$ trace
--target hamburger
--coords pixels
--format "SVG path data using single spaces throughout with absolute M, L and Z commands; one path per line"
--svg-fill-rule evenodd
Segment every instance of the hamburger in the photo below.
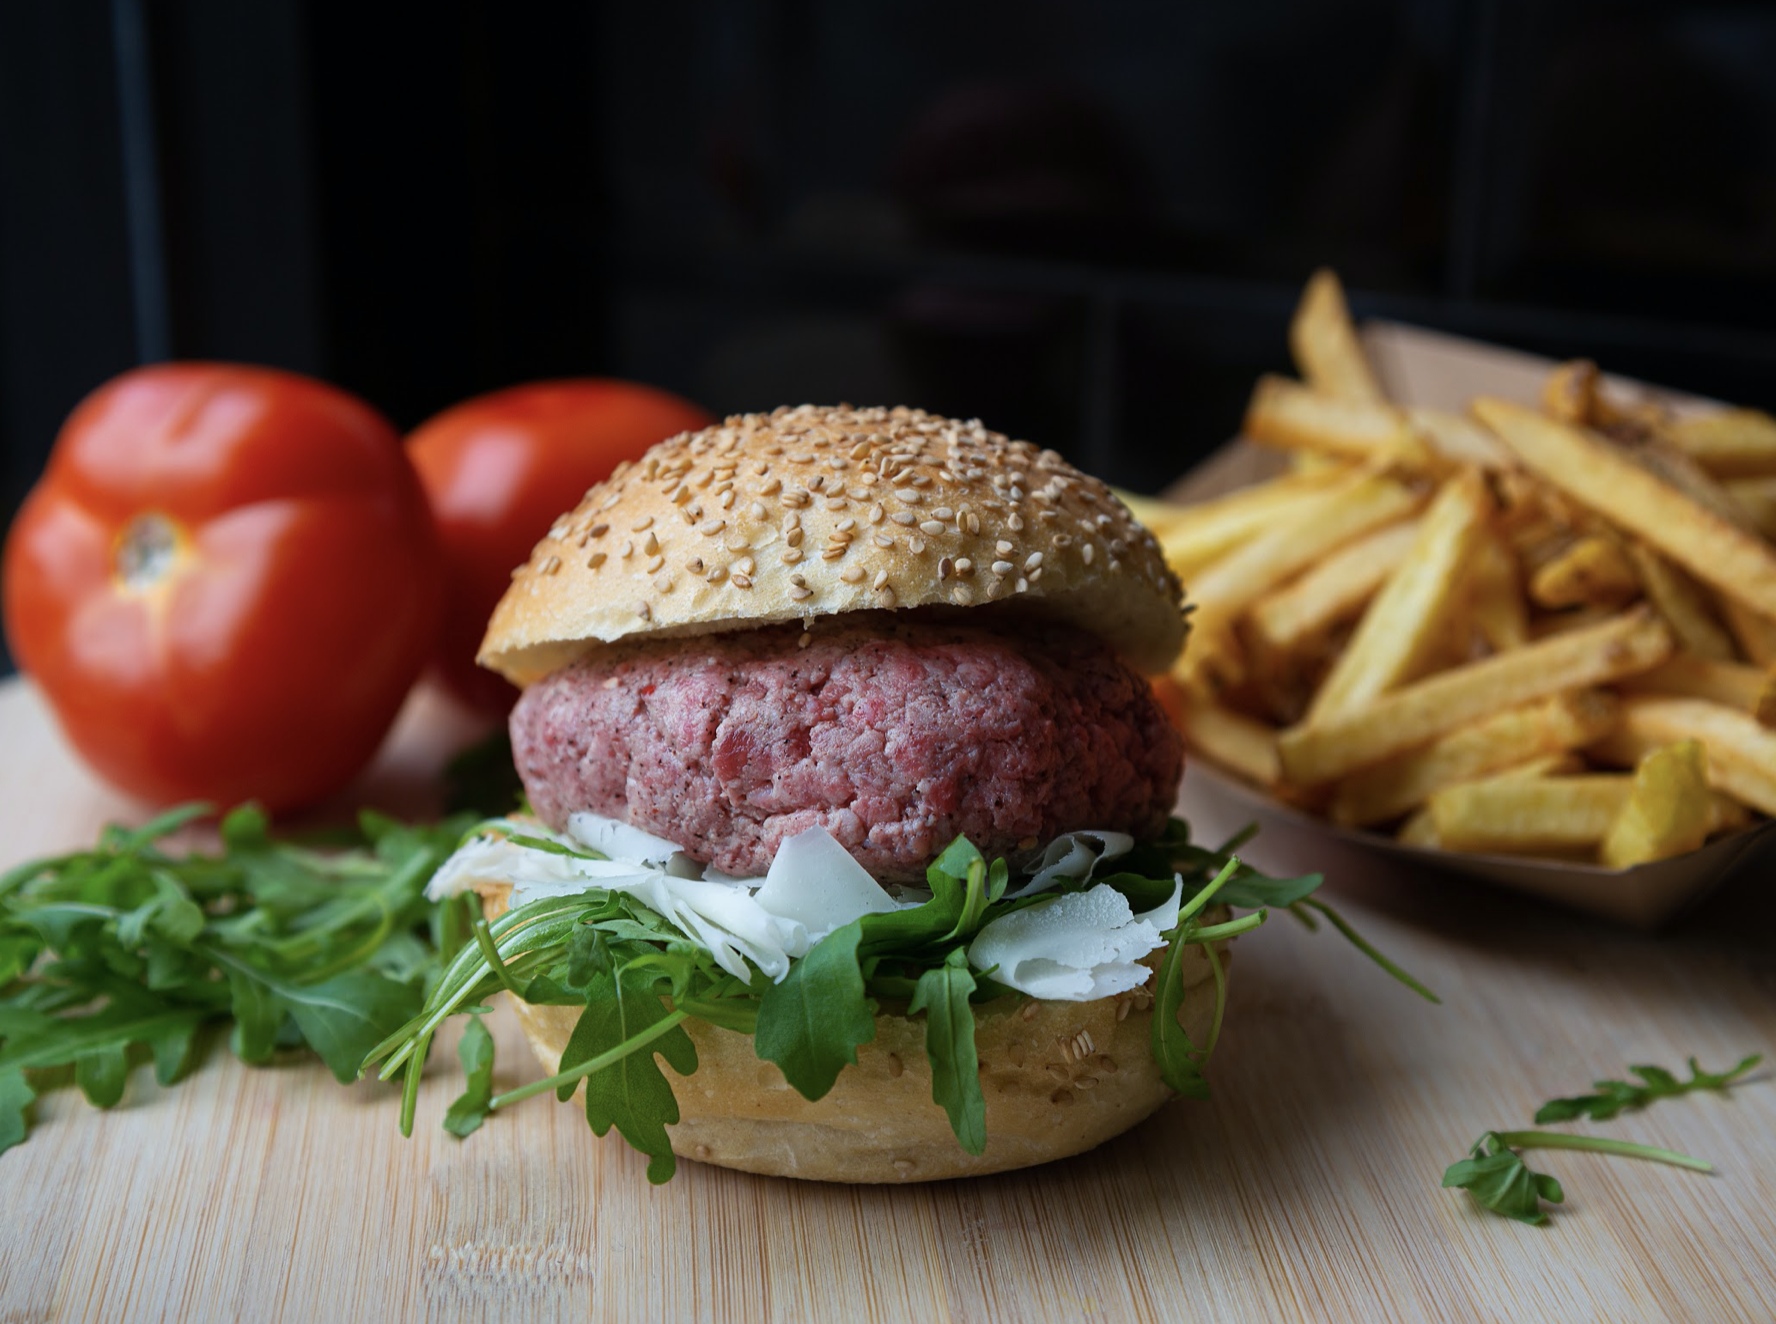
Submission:
M 1001 1171 L 1082 1152 L 1138 1124 L 1176 1092 L 1202 1093 L 1200 1065 L 1219 1021 L 1228 936 L 1263 917 L 1230 922 L 1220 900 L 1253 895 L 1253 877 L 1190 845 L 1171 815 L 1183 766 L 1182 742 L 1145 679 L 1176 659 L 1186 635 L 1181 589 L 1155 542 L 1106 487 L 1049 450 L 920 410 L 803 407 L 740 417 L 665 441 L 594 488 L 547 532 L 493 613 L 478 660 L 523 689 L 509 728 L 531 815 L 488 823 L 432 881 L 434 896 L 479 895 L 497 963 L 469 951 L 433 1002 L 457 1010 L 502 987 L 513 992 L 525 1034 L 564 1099 L 584 1080 L 589 1121 L 651 1154 L 653 1179 L 671 1175 L 674 1154 L 759 1173 L 860 1183 L 928 1180 Z

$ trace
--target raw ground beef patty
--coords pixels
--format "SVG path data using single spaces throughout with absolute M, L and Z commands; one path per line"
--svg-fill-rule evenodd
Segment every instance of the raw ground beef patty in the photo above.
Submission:
M 1182 766 L 1182 743 L 1142 678 L 1091 637 L 1039 631 L 1010 635 L 925 623 L 885 626 L 817 627 L 805 647 L 797 625 L 606 649 L 529 687 L 511 716 L 516 762 L 534 809 L 558 830 L 572 812 L 586 810 L 621 819 L 683 845 L 692 856 L 736 876 L 762 876 L 782 840 L 815 825 L 824 827 L 879 879 L 922 880 L 926 864 L 960 833 L 988 855 L 1016 855 L 1064 831 L 1093 827 L 1152 835 L 1172 809 Z

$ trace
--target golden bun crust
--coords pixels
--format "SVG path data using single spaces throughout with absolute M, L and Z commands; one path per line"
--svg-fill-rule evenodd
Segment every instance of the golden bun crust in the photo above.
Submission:
M 878 1015 L 876 1035 L 821 1100 L 808 1101 L 791 1088 L 775 1065 L 757 1058 L 751 1037 L 691 1020 L 683 1023 L 698 1051 L 698 1069 L 684 1078 L 661 1062 L 680 1107 L 681 1121 L 668 1129 L 672 1148 L 681 1157 L 766 1175 L 856 1183 L 911 1182 L 981 1175 L 1038 1164 L 1084 1152 L 1142 1122 L 1171 1097 L 1151 1057 L 1150 1036 L 1153 1000 L 1150 986 L 1091 1003 L 1001 1000 L 976 1009 L 976 1043 L 986 1107 L 987 1145 L 979 1157 L 959 1147 L 943 1109 L 933 1102 L 922 1021 L 891 1013 Z M 574 1006 L 533 1005 L 512 999 L 524 1031 L 545 1071 L 554 1074 L 582 1009 Z M 1194 947 L 1184 955 L 1179 1020 L 1194 1043 L 1206 1043 L 1213 1015 L 1214 983 L 1208 957 Z M 509 887 L 491 884 L 482 893 L 489 920 L 505 911 Z M 1224 946 L 1219 951 L 1225 971 L 1230 959 Z
M 1055 618 L 1095 633 L 1143 671 L 1164 671 L 1184 644 L 1181 591 L 1154 539 L 1101 482 L 1082 474 L 1056 454 L 967 423 L 908 409 L 800 408 L 730 417 L 722 425 L 669 439 L 593 488 L 540 541 L 492 615 L 478 660 L 522 687 L 572 661 L 593 646 L 638 637 L 698 634 L 863 610 L 988 607 Z

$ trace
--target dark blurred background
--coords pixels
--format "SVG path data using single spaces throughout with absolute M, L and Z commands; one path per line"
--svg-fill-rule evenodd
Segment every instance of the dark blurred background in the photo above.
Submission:
M 529 377 L 600 372 L 658 382 L 722 412 L 804 401 L 914 402 L 1038 440 L 1126 485 L 1160 486 L 1231 433 L 1256 373 L 1286 367 L 1285 319 L 1310 268 L 1335 265 L 1359 315 L 1393 316 L 1558 355 L 1585 353 L 1618 371 L 1769 408 L 1776 399 L 1776 6 L 1746 3 L 1227 0 L 1217 3 L 732 0 L 536 7 L 463 0 L 419 6 L 261 0 L 25 0 L 0 6 L 0 428 L 7 514 L 34 478 L 61 419 L 84 392 L 131 363 L 170 356 L 264 361 L 324 375 L 368 397 L 405 427 L 467 394 Z

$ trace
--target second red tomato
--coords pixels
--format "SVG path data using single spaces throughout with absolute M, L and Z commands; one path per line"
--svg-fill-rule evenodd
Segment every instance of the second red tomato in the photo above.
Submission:
M 575 379 L 522 385 L 471 399 L 438 414 L 410 434 L 409 454 L 428 493 L 445 556 L 450 595 L 436 668 L 450 689 L 480 711 L 504 714 L 517 692 L 500 677 L 475 667 L 474 659 L 489 615 L 507 586 L 512 568 L 523 562 L 554 520 L 623 460 L 635 458 L 666 437 L 710 425 L 712 417 L 692 403 L 655 388 L 615 380 Z

